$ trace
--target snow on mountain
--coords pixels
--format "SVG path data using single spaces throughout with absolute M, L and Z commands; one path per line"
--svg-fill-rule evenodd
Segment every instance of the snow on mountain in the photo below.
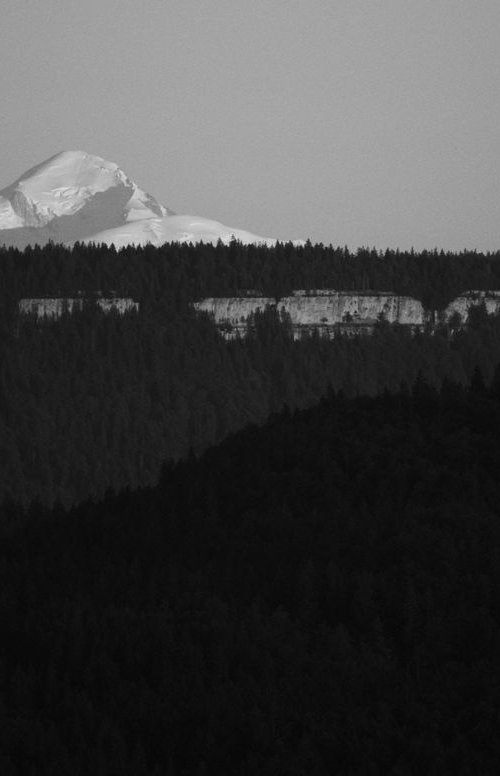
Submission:
M 172 215 L 162 218 L 139 219 L 119 227 L 99 232 L 86 242 L 114 244 L 117 249 L 130 244 L 143 245 L 150 243 L 154 245 L 160 245 L 167 242 L 195 242 L 216 243 L 219 239 L 224 243 L 228 244 L 233 238 L 245 244 L 252 243 L 276 244 L 276 240 L 271 238 L 261 238 L 243 230 L 233 229 L 215 221 L 199 217 L 186 215 Z
M 0 202 L 6 209 L 9 214 L 13 212 L 17 218 L 14 223 L 19 226 L 44 226 L 55 218 L 76 213 L 97 193 L 106 191 L 112 188 L 124 186 L 132 193 L 125 209 L 125 220 L 134 220 L 138 218 L 163 216 L 167 214 L 167 210 L 139 188 L 113 163 L 81 151 L 72 151 L 59 154 L 29 170 L 10 186 L 0 192 Z M 0 228 L 10 228 L 11 220 L 4 226 L 0 210 Z
M 65 151 L 30 169 L 12 184 L 0 192 L 0 244 L 12 245 L 22 248 L 29 244 L 43 244 L 50 240 L 71 245 L 77 241 L 113 244 L 118 248 L 128 245 L 161 244 L 174 241 L 183 242 L 228 242 L 234 237 L 244 243 L 258 243 L 275 244 L 275 240 L 261 237 L 204 218 L 175 214 L 137 186 L 116 164 L 82 151 Z

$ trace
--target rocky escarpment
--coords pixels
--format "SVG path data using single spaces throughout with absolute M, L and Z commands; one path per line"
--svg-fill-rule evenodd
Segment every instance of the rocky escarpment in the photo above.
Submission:
M 251 316 L 266 309 L 276 309 L 279 314 L 287 317 L 296 338 L 315 330 L 326 336 L 332 336 L 336 332 L 342 331 L 353 332 L 371 329 L 380 319 L 420 328 L 426 323 L 426 315 L 423 306 L 419 300 L 383 292 L 348 292 L 329 290 L 298 290 L 288 296 L 277 299 L 269 297 L 246 296 L 242 297 L 210 297 L 194 304 L 195 309 L 201 313 L 206 313 L 212 318 L 223 335 L 227 338 L 243 336 L 247 333 Z
M 19 300 L 19 312 L 23 315 L 33 315 L 38 318 L 43 319 L 57 319 L 66 313 L 72 313 L 83 309 L 85 305 L 89 303 L 89 300 L 83 297 L 78 297 L 74 298 L 27 298 Z M 95 300 L 97 307 L 106 313 L 115 312 L 121 315 L 133 311 L 138 311 L 139 307 L 139 303 L 130 298 L 109 297 L 109 298 L 100 297 Z
M 258 312 L 262 312 L 268 308 L 276 308 L 276 299 L 272 297 L 246 296 L 242 297 L 209 297 L 193 305 L 198 312 L 208 314 L 214 321 L 223 335 L 229 338 L 246 334 L 249 321 L 252 315 Z
M 484 304 L 487 313 L 494 316 L 500 312 L 500 291 L 496 290 L 487 291 L 481 290 L 472 290 L 464 293 L 453 300 L 445 309 L 442 313 L 437 312 L 437 319 L 442 318 L 446 323 L 453 319 L 458 323 L 462 323 L 466 322 L 471 308 Z
M 483 305 L 488 314 L 500 314 L 500 291 L 468 291 L 455 298 L 444 310 L 426 310 L 418 299 L 386 292 L 353 292 L 324 290 L 296 290 L 291 295 L 277 299 L 261 295 L 256 292 L 241 292 L 246 295 L 231 297 L 209 297 L 193 304 L 197 312 L 207 314 L 215 323 L 223 336 L 229 339 L 246 335 L 254 314 L 272 308 L 288 320 L 296 338 L 315 331 L 324 336 L 333 336 L 337 333 L 362 333 L 371 331 L 378 322 L 385 321 L 420 330 L 427 326 L 434 327 L 441 324 L 450 324 L 454 327 L 466 324 L 470 309 Z M 81 310 L 90 300 L 82 296 L 71 298 L 27 298 L 19 300 L 19 312 L 24 315 L 34 315 L 39 318 L 59 318 L 66 312 Z M 102 311 L 122 314 L 139 309 L 139 303 L 130 298 L 108 297 L 97 296 L 93 301 Z
M 210 315 L 225 338 L 232 338 L 246 335 L 253 314 L 270 308 L 287 317 L 291 325 L 295 339 L 315 330 L 323 336 L 334 336 L 336 332 L 353 334 L 371 331 L 377 322 L 382 321 L 399 324 L 416 330 L 453 320 L 456 325 L 466 322 L 470 308 L 484 303 L 488 314 L 500 313 L 500 291 L 468 291 L 456 298 L 442 311 L 426 310 L 418 299 L 407 296 L 396 295 L 389 292 L 340 291 L 325 289 L 321 290 L 296 290 L 289 296 L 277 299 L 263 296 L 209 297 L 194 304 L 196 311 Z
M 358 292 L 354 293 L 323 290 L 325 291 L 296 291 L 290 296 L 280 299 L 277 303 L 277 310 L 289 316 L 293 327 L 347 324 L 373 325 L 382 318 L 391 323 L 397 322 L 405 325 L 422 326 L 425 321 L 425 312 L 420 301 L 411 297 L 399 296 L 384 292 L 372 293 Z

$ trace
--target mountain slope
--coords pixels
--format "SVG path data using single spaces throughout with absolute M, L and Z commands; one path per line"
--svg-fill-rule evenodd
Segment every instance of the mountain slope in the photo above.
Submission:
M 0 191 L 0 244 L 23 248 L 30 244 L 46 244 L 49 240 L 71 244 L 77 241 L 113 244 L 118 248 L 127 245 L 161 244 L 172 241 L 187 242 L 228 242 L 234 237 L 244 243 L 262 243 L 273 244 L 275 240 L 259 237 L 248 232 L 225 226 L 218 222 L 194 216 L 178 216 L 140 188 L 114 163 L 81 151 L 65 151 L 30 169 L 9 186 Z
M 51 514 L 35 503 L 27 513 L 8 503 L 0 507 L 0 563 L 2 587 L 2 774 L 87 774 L 244 776 L 352 774 L 438 776 L 497 773 L 500 751 L 495 721 L 500 705 L 499 519 L 500 403 L 493 393 L 466 392 L 451 384 L 438 396 L 421 381 L 412 398 L 407 391 L 372 399 L 329 397 L 307 411 L 277 415 L 261 428 L 251 426 L 199 458 L 164 467 L 158 486 L 87 502 L 66 514 L 59 505 Z

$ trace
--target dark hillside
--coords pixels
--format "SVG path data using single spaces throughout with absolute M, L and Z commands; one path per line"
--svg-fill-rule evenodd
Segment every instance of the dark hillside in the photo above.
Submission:
M 341 336 L 330 342 L 312 336 L 293 343 L 287 323 L 269 312 L 258 318 L 254 335 L 244 342 L 224 342 L 210 322 L 196 316 L 190 303 L 208 294 L 225 295 L 252 288 L 271 294 L 283 294 L 294 288 L 384 288 L 417 296 L 436 306 L 467 288 L 500 288 L 499 256 L 390 253 L 381 256 L 369 251 L 350 252 L 321 246 L 261 248 L 232 245 L 171 246 L 117 251 L 103 247 L 77 247 L 71 252 L 57 244 L 24 251 L 0 250 L 0 497 L 7 495 L 28 504 L 33 498 L 49 505 L 60 499 L 66 506 L 89 497 L 101 498 L 106 490 L 155 484 L 163 461 L 185 457 L 191 448 L 198 453 L 249 422 L 260 423 L 287 404 L 292 410 L 316 403 L 330 385 L 348 396 L 375 395 L 413 382 L 420 370 L 434 387 L 446 377 L 466 385 L 478 364 L 488 384 L 500 355 L 500 322 L 481 313 L 479 307 L 468 329 L 452 336 L 447 327 L 413 337 L 401 327 L 380 324 L 372 337 L 349 339 Z M 100 294 L 130 297 L 140 304 L 139 314 L 107 316 L 93 306 L 55 322 L 42 322 L 18 314 L 18 300 L 27 297 L 82 296 L 93 300 Z
M 99 504 L 86 503 L 67 513 L 33 506 L 25 516 L 14 505 L 4 507 L 0 525 L 1 616 L 3 623 L 0 728 L 3 774 L 260 774 L 495 774 L 500 756 L 496 724 L 500 699 L 500 482 L 500 405 L 497 381 L 489 394 L 476 370 L 470 392 L 448 382 L 439 394 L 420 376 L 411 392 L 352 400 L 332 395 L 310 410 L 275 415 L 261 428 L 251 426 L 199 458 L 164 467 L 159 487 L 109 496 Z

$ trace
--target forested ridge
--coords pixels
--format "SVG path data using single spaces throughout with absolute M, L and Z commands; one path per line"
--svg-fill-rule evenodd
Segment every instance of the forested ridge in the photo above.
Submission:
M 299 288 L 376 289 L 411 295 L 436 310 L 467 289 L 500 290 L 500 256 L 356 252 L 318 246 L 264 248 L 231 246 L 170 246 L 120 251 L 98 246 L 0 251 L 0 701 L 0 771 L 1 775 L 154 776 L 417 774 L 496 774 L 500 755 L 496 732 L 500 695 L 500 522 L 498 518 L 500 443 L 500 317 L 487 316 L 484 306 L 471 309 L 466 327 L 455 329 L 448 323 L 416 333 L 381 320 L 370 336 L 323 339 L 315 334 L 294 342 L 288 320 L 271 309 L 256 315 L 245 340 L 224 341 L 211 321 L 195 313 L 192 302 L 207 295 L 235 295 L 250 288 L 277 297 Z M 19 298 L 85 297 L 83 309 L 54 321 L 19 315 Z M 92 302 L 98 295 L 131 297 L 139 302 L 139 312 L 106 314 Z
M 403 381 L 411 386 L 420 370 L 432 385 L 439 386 L 444 376 L 466 385 L 478 364 L 488 384 L 500 352 L 500 322 L 476 309 L 468 328 L 453 336 L 447 327 L 413 336 L 401 328 L 380 323 L 371 337 L 326 341 L 314 336 L 293 343 L 287 324 L 270 311 L 258 316 L 252 335 L 244 341 L 224 342 L 210 322 L 194 313 L 192 302 L 206 295 L 232 295 L 248 288 L 279 296 L 297 288 L 384 289 L 421 298 L 430 308 L 441 307 L 465 289 L 500 289 L 500 255 L 425 253 L 357 251 L 316 246 L 293 247 L 290 243 L 270 248 L 232 244 L 228 246 L 186 245 L 124 249 L 76 246 L 72 252 L 56 244 L 38 248 L 0 250 L 0 498 L 6 495 L 27 505 L 33 498 L 52 505 L 57 499 L 68 506 L 89 496 L 100 497 L 108 490 L 156 483 L 162 462 L 202 450 L 250 422 L 262 422 L 286 403 L 291 409 L 313 405 L 330 386 L 348 395 L 376 395 L 385 389 L 396 390 Z M 50 323 L 18 315 L 18 300 L 27 297 L 78 296 L 91 300 L 99 294 L 131 297 L 140 303 L 139 314 L 106 315 L 90 304 L 82 311 Z
M 295 289 L 333 288 L 339 290 L 378 290 L 417 297 L 427 309 L 442 309 L 457 296 L 468 289 L 500 290 L 500 253 L 425 251 L 421 252 L 359 248 L 355 253 L 346 248 L 307 243 L 302 247 L 280 242 L 274 247 L 241 244 L 235 241 L 228 246 L 223 244 L 168 244 L 161 247 L 126 247 L 117 252 L 113 247 L 77 244 L 72 250 L 56 244 L 28 247 L 24 251 L 0 246 L 1 293 L 3 304 L 17 296 L 73 296 L 77 290 L 88 293 L 116 291 L 120 296 L 132 296 L 148 303 L 170 304 L 180 308 L 187 301 L 207 296 L 232 296 L 245 289 L 257 289 L 267 296 L 285 296 Z
M 500 376 L 487 391 L 478 369 L 468 390 L 447 380 L 438 392 L 420 375 L 412 388 L 373 398 L 350 399 L 332 392 L 312 409 L 274 414 L 262 428 L 252 425 L 196 459 L 165 465 L 157 487 L 108 495 L 101 503 L 86 502 L 69 511 L 5 504 L 0 515 L 0 610 L 3 623 L 0 720 L 0 771 L 6 776 L 49 774 L 149 776 L 230 775 L 434 774 L 497 774 L 500 754 L 497 732 L 500 697 L 500 520 Z

